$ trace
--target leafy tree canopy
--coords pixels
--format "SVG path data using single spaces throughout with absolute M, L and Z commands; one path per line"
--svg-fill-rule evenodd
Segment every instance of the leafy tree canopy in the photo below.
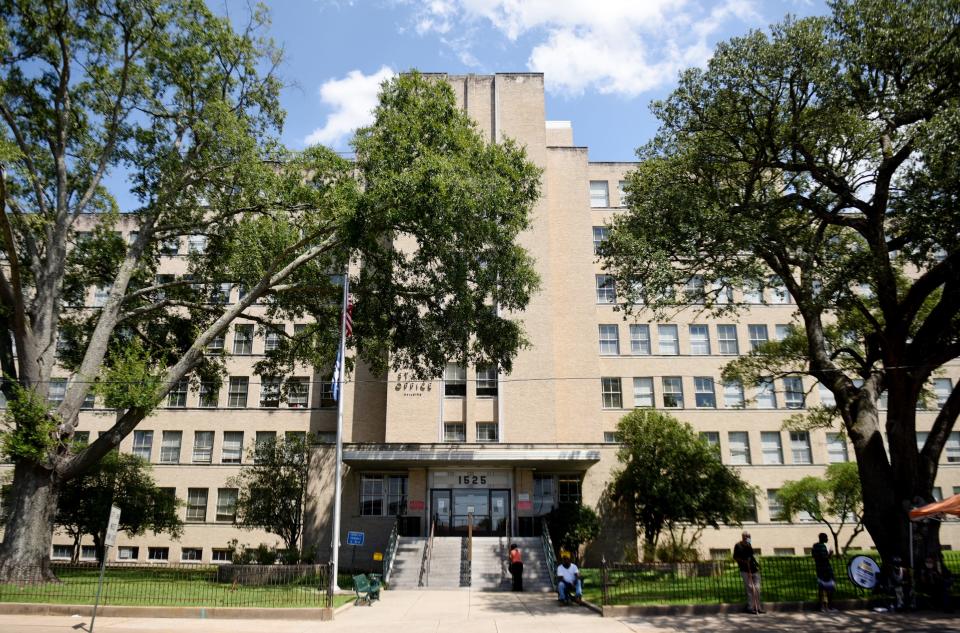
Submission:
M 786 20 L 765 32 L 755 31 L 719 45 L 707 68 L 684 71 L 676 91 L 652 107 L 662 124 L 655 138 L 637 152 L 641 162 L 627 182 L 630 211 L 615 221 L 603 258 L 628 309 L 647 309 L 658 315 L 691 305 L 716 314 L 735 313 L 743 307 L 731 300 L 728 288 L 773 288 L 794 298 L 800 323 L 793 337 L 763 346 L 727 368 L 726 376 L 752 382 L 787 374 L 808 374 L 835 394 L 836 407 L 814 411 L 818 425 L 839 415 L 855 448 L 864 494 L 864 523 L 882 554 L 907 556 L 907 507 L 930 498 L 941 450 L 960 410 L 960 391 L 956 387 L 935 419 L 925 444 L 917 450 L 915 405 L 929 378 L 960 354 L 960 167 L 955 150 L 960 128 L 960 10 L 953 1 L 834 0 L 830 16 Z M 885 424 L 879 421 L 876 402 L 883 391 L 889 395 Z M 889 456 L 880 435 L 885 429 L 889 440 Z
M 862 522 L 863 504 L 861 487 L 856 464 L 849 462 L 832 464 L 828 467 L 824 477 L 808 476 L 796 481 L 786 481 L 776 494 L 781 506 L 781 511 L 776 520 L 794 521 L 798 514 L 804 513 L 814 520 L 825 525 L 831 534 L 834 542 L 834 552 L 845 553 L 855 537 L 864 530 Z M 841 531 L 848 525 L 852 528 L 842 548 L 839 539 Z
M 667 414 L 650 410 L 638 409 L 623 417 L 618 424 L 618 438 L 622 445 L 618 455 L 622 467 L 614 475 L 611 485 L 612 498 L 631 510 L 637 525 L 643 531 L 645 560 L 652 560 L 660 533 L 684 524 L 700 527 L 717 527 L 721 524 L 736 524 L 748 515 L 754 503 L 752 490 L 735 471 L 722 464 L 719 452 L 696 433 L 691 426 Z

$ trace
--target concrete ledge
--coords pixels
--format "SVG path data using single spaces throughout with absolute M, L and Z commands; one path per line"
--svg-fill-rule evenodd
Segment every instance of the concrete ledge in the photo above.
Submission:
M 159 606 L 99 606 L 97 612 L 98 616 L 109 617 L 154 618 L 241 619 L 276 620 L 314 620 L 325 621 L 332 620 L 334 616 L 334 609 L 326 607 L 322 608 L 252 608 L 230 607 L 181 607 Z M 92 616 L 93 605 L 77 605 L 34 603 L 0 603 L 0 614 L 9 615 L 71 615 Z
M 584 602 L 586 606 L 601 613 L 602 617 L 647 616 L 692 615 L 706 615 L 740 613 L 744 612 L 744 605 L 739 603 L 735 604 L 664 605 L 611 605 L 599 606 Z M 769 602 L 762 605 L 764 610 L 768 612 L 812 612 L 819 611 L 820 607 L 818 603 L 812 602 Z M 840 610 L 866 609 L 871 606 L 870 600 L 852 600 L 835 600 L 834 607 Z

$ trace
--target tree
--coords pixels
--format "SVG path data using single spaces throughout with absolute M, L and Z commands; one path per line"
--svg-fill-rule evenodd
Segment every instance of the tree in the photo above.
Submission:
M 247 529 L 261 528 L 280 537 L 291 556 L 298 552 L 302 533 L 311 448 L 308 442 L 301 438 L 292 437 L 285 439 L 270 439 L 257 443 L 249 452 L 253 463 L 243 469 L 229 484 L 238 488 L 236 507 L 236 524 Z
M 960 36 L 960 9 L 950 1 L 834 0 L 831 16 L 786 20 L 766 33 L 755 31 L 719 45 L 707 68 L 684 71 L 675 92 L 652 107 L 662 124 L 655 138 L 637 152 L 642 162 L 626 184 L 631 210 L 615 221 L 603 256 L 628 310 L 641 307 L 658 314 L 689 304 L 715 314 L 734 314 L 742 307 L 729 299 L 731 287 L 772 288 L 793 298 L 801 323 L 786 341 L 764 345 L 728 366 L 724 376 L 754 383 L 769 377 L 809 375 L 835 395 L 836 406 L 811 409 L 807 424 L 828 426 L 838 415 L 854 447 L 864 496 L 863 522 L 884 558 L 908 555 L 907 509 L 930 499 L 940 454 L 960 410 L 960 390 L 955 386 L 919 450 L 916 444 L 916 405 L 930 376 L 960 353 L 960 179 L 955 150 L 960 124 Z M 884 391 L 888 396 L 887 430 L 889 455 L 884 447 L 877 400 Z M 937 546 L 936 527 L 927 540 Z
M 551 535 L 551 539 L 558 555 L 561 549 L 571 552 L 579 552 L 581 545 L 588 543 L 599 535 L 601 526 L 599 517 L 593 509 L 578 503 L 561 503 L 547 515 L 547 522 Z
M 79 559 L 81 538 L 87 534 L 93 538 L 98 562 L 102 561 L 105 553 L 105 538 L 111 506 L 116 505 L 121 511 L 119 530 L 135 537 L 149 530 L 156 534 L 166 532 L 176 539 L 182 534 L 183 524 L 178 515 L 178 504 L 175 496 L 157 487 L 150 473 L 150 465 L 140 457 L 112 451 L 89 470 L 64 484 L 60 492 L 56 523 L 74 538 L 73 563 Z
M 863 531 L 863 503 L 860 483 L 856 464 L 849 462 L 829 465 L 824 478 L 808 476 L 796 481 L 786 481 L 776 494 L 782 508 L 778 519 L 792 522 L 799 513 L 806 513 L 814 520 L 825 525 L 833 539 L 835 553 L 845 553 L 855 537 Z M 842 549 L 839 545 L 839 534 L 848 523 L 853 528 Z
M 723 465 L 718 451 L 695 433 L 691 426 L 669 415 L 651 410 L 638 409 L 624 416 L 618 424 L 617 435 L 622 445 L 618 454 L 622 468 L 615 473 L 610 485 L 613 500 L 624 504 L 632 511 L 636 524 L 644 534 L 644 560 L 652 562 L 660 534 L 666 529 L 672 532 L 684 523 L 701 528 L 737 523 L 746 516 L 753 504 L 753 491 L 733 470 Z
M 238 317 L 267 328 L 295 317 L 312 316 L 313 325 L 284 339 L 260 370 L 278 375 L 298 360 L 322 369 L 332 366 L 336 348 L 340 290 L 336 273 L 355 270 L 354 349 L 357 357 L 378 370 L 409 365 L 421 374 L 438 375 L 447 359 L 498 364 L 506 372 L 525 341 L 520 323 L 508 315 L 525 307 L 537 283 L 530 258 L 514 243 L 538 195 L 539 171 L 513 143 L 486 145 L 446 85 L 412 74 L 386 83 L 375 123 L 357 137 L 358 160 L 352 164 L 323 147 L 287 152 L 277 140 L 283 115 L 279 102 L 278 50 L 259 34 L 268 17 L 258 8 L 240 33 L 197 0 L 117 0 L 107 3 L 76 1 L 59 3 L 5 3 L 0 10 L 7 37 L 0 41 L 0 239 L 6 259 L 0 270 L 0 367 L 8 400 L 2 449 L 15 463 L 11 505 L 0 550 L 0 580 L 50 578 L 48 559 L 57 498 L 63 484 L 87 470 L 120 443 L 179 381 L 217 382 L 223 374 L 223 358 L 206 347 Z M 92 389 L 118 415 L 115 425 L 81 449 L 71 442 L 83 400 Z M 203 237 L 206 245 L 189 255 L 188 274 L 172 279 L 155 277 L 165 248 L 186 236 Z M 121 214 L 105 175 L 126 173 L 139 206 Z M 50 378 L 57 363 L 72 373 L 63 401 L 46 404 Z M 85 308 L 83 298 L 93 285 L 105 290 L 103 306 Z M 224 303 L 223 284 L 241 285 L 244 291 L 235 303 Z M 132 224 L 129 244 L 114 229 Z

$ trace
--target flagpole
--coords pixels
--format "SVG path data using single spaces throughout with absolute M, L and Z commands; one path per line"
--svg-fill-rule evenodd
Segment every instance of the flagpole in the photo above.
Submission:
M 345 362 L 346 323 L 349 292 L 349 270 L 345 270 L 343 278 L 343 292 L 341 318 L 341 332 L 338 355 L 338 369 L 336 377 L 338 399 L 336 442 L 335 483 L 335 493 L 332 542 L 332 571 L 331 586 L 335 592 L 339 589 L 337 579 L 339 564 L 342 482 L 343 432 L 344 395 L 343 390 Z

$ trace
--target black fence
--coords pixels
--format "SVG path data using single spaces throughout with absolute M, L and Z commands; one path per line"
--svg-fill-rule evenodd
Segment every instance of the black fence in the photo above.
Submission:
M 221 566 L 174 564 L 140 565 L 113 564 L 106 567 L 100 601 L 101 605 L 211 607 L 321 608 L 332 606 L 329 565 L 225 565 Z M 0 583 L 0 602 L 45 603 L 92 605 L 95 599 L 100 571 L 99 565 L 50 564 L 56 580 L 38 581 L 41 576 L 39 569 L 27 568 L 16 570 L 12 577 L 19 577 L 18 582 Z
M 600 569 L 596 581 L 600 586 L 602 605 L 664 605 L 746 603 L 744 586 L 737 565 L 731 560 L 687 563 L 604 564 Z M 811 557 L 765 557 L 760 559 L 760 584 L 761 600 L 765 602 L 816 602 L 818 598 L 814 563 Z M 846 561 L 838 559 L 832 562 L 836 583 L 835 600 L 855 598 L 870 598 L 871 594 L 856 587 L 847 577 Z

